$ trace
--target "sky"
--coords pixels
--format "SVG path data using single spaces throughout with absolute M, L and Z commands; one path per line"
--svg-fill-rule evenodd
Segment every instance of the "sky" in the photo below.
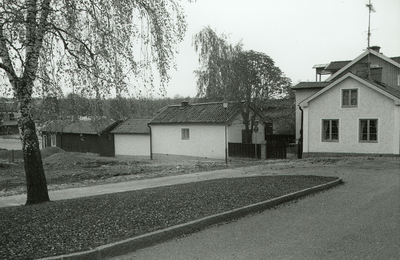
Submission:
M 268 54 L 294 85 L 301 81 L 315 81 L 315 71 L 312 67 L 317 64 L 324 64 L 332 61 L 347 60 L 352 60 L 364 52 L 367 46 L 368 16 L 367 0 L 220 0 L 200 0 L 190 3 L 186 0 L 181 2 L 187 16 L 188 27 L 184 41 L 179 44 L 179 53 L 176 57 L 177 70 L 170 70 L 171 80 L 167 89 L 167 97 L 177 96 L 192 97 L 196 96 L 196 79 L 193 71 L 199 68 L 198 57 L 192 45 L 192 39 L 194 35 L 206 26 L 210 26 L 219 36 L 223 33 L 229 36 L 229 42 L 234 45 L 242 40 L 245 50 L 252 50 Z M 375 11 L 371 13 L 371 35 L 370 44 L 381 46 L 381 53 L 389 57 L 400 56 L 400 0 L 371 0 Z

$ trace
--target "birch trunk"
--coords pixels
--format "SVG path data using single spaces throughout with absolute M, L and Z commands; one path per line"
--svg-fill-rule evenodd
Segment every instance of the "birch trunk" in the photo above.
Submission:
M 39 145 L 39 141 L 36 132 L 36 127 L 31 114 L 30 104 L 31 102 L 31 94 L 26 90 L 33 89 L 28 84 L 32 84 L 21 79 L 16 82 L 17 95 L 16 96 L 18 103 L 18 109 L 21 114 L 20 118 L 18 119 L 18 123 L 22 145 L 25 172 L 27 189 L 27 198 L 26 205 L 46 202 L 50 200 L 48 194 L 47 183 L 44 171 L 41 153 Z

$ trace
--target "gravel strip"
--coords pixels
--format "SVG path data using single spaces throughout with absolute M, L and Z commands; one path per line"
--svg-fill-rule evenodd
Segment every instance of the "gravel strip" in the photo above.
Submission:
M 88 250 L 103 245 L 197 219 L 270 199 L 335 180 L 337 177 L 303 176 L 259 176 L 253 177 L 222 179 L 141 190 L 53 202 L 36 205 L 4 208 L 0 208 L 0 225 L 1 229 L 0 244 L 0 259 L 32 259 L 71 253 Z

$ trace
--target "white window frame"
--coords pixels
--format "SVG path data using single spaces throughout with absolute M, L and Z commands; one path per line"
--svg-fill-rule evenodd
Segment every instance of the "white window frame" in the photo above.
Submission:
M 362 143 L 377 143 L 378 141 L 378 136 L 379 120 L 376 118 L 360 118 L 359 121 L 359 142 Z M 376 121 L 376 140 L 370 140 L 371 136 L 370 129 L 370 122 L 373 121 L 371 120 Z M 367 140 L 363 140 L 362 137 L 363 133 L 362 132 L 362 121 L 366 121 L 367 123 Z
M 353 88 L 351 89 L 342 89 L 341 94 L 341 99 L 342 107 L 345 108 L 351 108 L 358 107 L 359 99 L 359 90 L 357 88 Z M 352 92 L 356 92 L 356 105 L 351 105 L 351 96 Z M 349 104 L 345 104 L 344 99 L 344 94 L 345 92 L 349 92 L 348 103 Z
M 339 123 L 339 119 L 322 119 L 322 141 L 325 142 L 339 142 L 340 127 Z M 332 136 L 333 135 L 332 130 L 332 121 L 337 121 L 337 139 L 333 139 Z M 324 122 L 329 122 L 329 127 L 328 125 L 329 131 L 329 138 L 327 138 L 325 137 Z
M 190 129 L 188 128 L 182 128 L 181 131 L 181 140 L 190 140 Z

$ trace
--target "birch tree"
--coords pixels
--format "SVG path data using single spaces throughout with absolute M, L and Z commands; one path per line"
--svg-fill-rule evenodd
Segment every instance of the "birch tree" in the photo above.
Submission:
M 264 53 L 251 50 L 249 51 L 243 49 L 243 44 L 240 42 L 235 45 L 230 44 L 226 35 L 219 35 L 208 26 L 193 36 L 193 42 L 194 47 L 199 56 L 200 67 L 195 73 L 197 77 L 197 81 L 198 97 L 216 101 L 224 98 L 228 100 L 242 103 L 241 112 L 245 129 L 244 141 L 249 144 L 252 139 L 252 132 L 256 115 L 262 109 L 263 105 L 268 99 L 286 97 L 290 88 L 291 82 L 275 64 L 272 58 Z
M 98 97 L 114 88 L 120 91 L 126 87 L 129 80 L 140 78 L 142 84 L 154 88 L 154 77 L 151 67 L 159 72 L 160 87 L 164 88 L 169 79 L 168 72 L 173 62 L 177 44 L 182 41 L 186 28 L 185 17 L 178 2 L 174 0 L 2 0 L 0 4 L 0 68 L 4 71 L 3 78 L 7 83 L 7 91 L 12 92 L 18 103 L 18 109 L 21 115 L 18 122 L 22 145 L 27 186 L 27 205 L 49 201 L 46 181 L 35 124 L 32 118 L 32 95 L 36 92 L 43 93 L 73 86 L 76 90 L 92 90 Z
M 234 46 L 228 42 L 228 38 L 225 34 L 218 35 L 209 25 L 194 35 L 193 40 L 193 45 L 195 50 L 198 54 L 200 67 L 195 73 L 197 80 L 197 96 L 213 100 L 220 99 L 227 96 L 228 86 L 231 85 L 233 68 L 231 62 L 233 57 L 241 48 L 241 42 Z

